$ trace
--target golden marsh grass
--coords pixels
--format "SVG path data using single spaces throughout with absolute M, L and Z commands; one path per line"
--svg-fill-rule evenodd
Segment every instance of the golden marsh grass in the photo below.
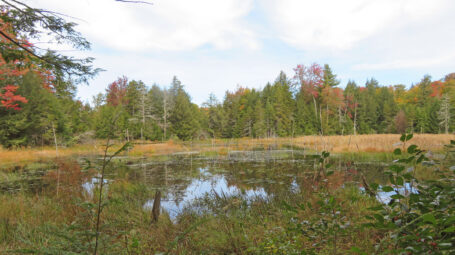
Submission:
M 289 145 L 314 151 L 320 151 L 324 150 L 336 153 L 377 152 L 390 152 L 394 149 L 401 146 L 399 141 L 400 135 L 396 134 L 372 134 L 374 135 L 322 136 L 304 136 L 292 138 L 275 138 L 253 139 L 249 138 L 231 139 L 213 139 L 189 142 L 169 141 L 162 143 L 141 143 L 139 140 L 129 152 L 129 156 L 150 156 L 167 155 L 175 153 L 203 152 L 212 152 L 221 155 L 225 155 L 231 151 L 238 150 L 236 151 L 275 147 L 281 147 L 285 145 Z M 41 148 L 29 148 L 12 150 L 0 149 L 0 165 L 14 164 L 19 165 L 23 163 L 40 161 L 41 160 L 53 160 L 56 156 L 56 152 L 54 147 L 45 147 Z M 455 134 L 415 134 L 411 142 L 426 150 L 439 151 L 443 149 L 444 145 L 455 139 Z M 98 154 L 102 153 L 103 145 L 103 141 L 99 140 L 95 144 L 85 145 L 78 145 L 66 148 L 59 148 L 58 154 L 60 157 Z M 119 147 L 121 142 L 111 148 L 112 151 Z

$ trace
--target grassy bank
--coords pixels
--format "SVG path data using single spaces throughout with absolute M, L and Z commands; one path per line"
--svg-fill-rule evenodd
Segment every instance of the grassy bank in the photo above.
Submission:
M 146 156 L 146 157 L 166 155 L 176 153 L 189 153 L 193 152 L 204 153 L 207 155 L 214 154 L 223 156 L 233 151 L 279 149 L 294 148 L 303 149 L 314 152 L 327 151 L 334 153 L 377 153 L 381 154 L 391 152 L 396 148 L 402 147 L 402 144 L 398 143 L 400 135 L 390 134 L 380 134 L 376 135 L 338 136 L 307 136 L 292 138 L 278 138 L 256 139 L 245 138 L 237 139 L 217 139 L 187 142 L 175 141 L 170 141 L 163 143 L 143 143 L 137 140 L 133 149 L 127 153 L 130 156 Z M 10 165 L 14 166 L 21 165 L 28 162 L 33 162 L 51 160 L 55 158 L 57 154 L 55 147 L 41 147 L 31 149 L 27 148 L 23 149 L 10 150 L 0 149 L 0 165 Z M 413 139 L 413 143 L 426 150 L 439 151 L 443 150 L 443 145 L 454 139 L 455 135 L 435 134 L 416 134 Z M 59 157 L 78 156 L 96 154 L 101 154 L 104 141 L 98 141 L 92 144 L 78 145 L 71 147 L 58 149 L 58 153 Z M 114 151 L 121 146 L 119 141 L 119 146 L 115 146 L 110 150 Z

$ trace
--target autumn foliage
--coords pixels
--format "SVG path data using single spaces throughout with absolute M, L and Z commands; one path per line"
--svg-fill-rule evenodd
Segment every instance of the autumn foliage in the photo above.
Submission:
M 3 93 L 0 92 L 0 97 L 2 100 L 0 101 L 3 106 L 7 108 L 11 108 L 15 110 L 20 110 L 20 108 L 18 104 L 18 102 L 27 103 L 27 99 L 19 95 L 14 94 L 18 88 L 18 86 L 10 85 L 8 85 L 1 89 L 5 92 Z
M 113 106 L 123 105 L 127 104 L 126 96 L 128 84 L 128 78 L 124 76 L 119 78 L 115 81 L 110 84 L 109 85 L 107 91 L 106 89 L 107 94 L 106 99 L 108 104 L 112 105 Z
M 6 58 L 0 53 L 0 106 L 4 107 L 8 109 L 20 110 L 19 103 L 27 103 L 27 99 L 17 93 L 19 87 L 20 79 L 29 72 L 32 72 L 40 77 L 42 81 L 42 86 L 47 89 L 51 90 L 54 88 L 53 83 L 55 78 L 50 70 L 42 70 L 31 63 L 27 57 L 21 61 L 15 60 L 10 60 Z M 16 48 L 20 48 L 12 43 L 3 35 L 4 34 L 8 37 L 15 38 L 19 44 L 20 43 L 23 48 L 31 49 L 32 45 L 29 41 L 24 38 L 18 38 L 12 30 L 10 25 L 3 22 L 3 20 L 0 20 L 0 31 L 4 33 L 0 34 L 0 46 L 9 49 Z M 24 54 L 27 54 L 24 50 Z
M 320 91 L 323 86 L 323 80 L 324 72 L 322 67 L 316 63 L 311 64 L 313 65 L 307 66 L 299 64 L 295 69 L 294 67 L 295 74 L 294 78 L 300 81 L 302 91 L 306 93 L 311 95 L 316 98 L 320 96 Z

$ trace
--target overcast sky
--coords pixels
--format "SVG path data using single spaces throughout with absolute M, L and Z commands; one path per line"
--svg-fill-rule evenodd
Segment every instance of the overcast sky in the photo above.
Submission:
M 297 64 L 328 63 L 341 80 L 342 88 L 350 78 L 362 86 L 367 78 L 374 77 L 383 85 L 400 84 L 410 85 L 417 82 L 427 73 L 437 80 L 451 72 L 455 72 L 455 1 L 451 0 L 236 0 L 150 0 L 153 5 L 119 3 L 112 0 L 27 0 L 31 6 L 57 11 L 79 19 L 72 20 L 79 24 L 78 29 L 92 44 L 92 49 L 88 54 L 96 58 L 95 65 L 106 70 L 90 82 L 89 86 L 79 86 L 78 95 L 82 101 L 91 101 L 92 96 L 105 90 L 108 84 L 124 74 L 130 79 L 142 80 L 148 85 L 157 84 L 167 87 L 175 74 L 181 80 L 194 102 L 200 104 L 207 100 L 209 93 L 213 93 L 221 100 L 226 90 L 234 90 L 238 85 L 261 88 L 269 81 L 273 81 L 282 69 L 292 78 L 294 68 Z

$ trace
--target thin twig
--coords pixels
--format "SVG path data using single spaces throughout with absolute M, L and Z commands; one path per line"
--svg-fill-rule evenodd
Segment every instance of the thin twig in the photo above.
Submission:
M 128 0 L 116 0 L 114 1 L 128 3 L 132 3 L 145 4 L 152 5 L 154 4 L 149 2 L 143 1 L 136 1 L 130 0 L 132 1 Z

